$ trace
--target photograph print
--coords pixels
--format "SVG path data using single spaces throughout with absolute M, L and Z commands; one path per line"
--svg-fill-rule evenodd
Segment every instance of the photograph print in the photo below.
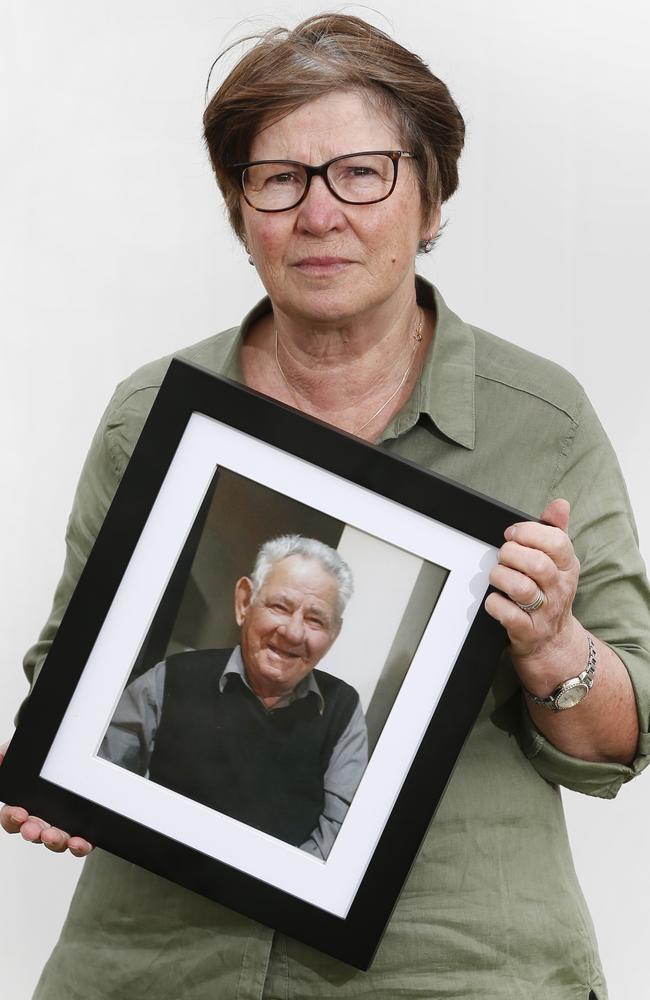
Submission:
M 100 745 L 99 758 L 326 861 L 449 573 L 447 569 L 222 466 L 214 473 Z

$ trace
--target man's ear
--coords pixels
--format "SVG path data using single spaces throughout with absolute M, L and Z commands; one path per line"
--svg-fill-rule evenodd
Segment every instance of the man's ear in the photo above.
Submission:
M 235 615 L 237 624 L 241 626 L 244 621 L 252 600 L 253 586 L 252 580 L 248 577 L 242 577 L 236 582 L 234 595 L 235 601 Z

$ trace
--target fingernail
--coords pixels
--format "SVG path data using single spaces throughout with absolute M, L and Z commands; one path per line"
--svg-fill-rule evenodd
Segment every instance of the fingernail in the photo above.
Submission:
M 508 540 L 513 540 L 516 535 L 516 526 L 509 526 L 504 533 L 504 537 Z

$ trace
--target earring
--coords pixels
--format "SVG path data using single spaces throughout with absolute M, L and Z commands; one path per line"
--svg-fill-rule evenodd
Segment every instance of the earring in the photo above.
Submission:
M 435 243 L 435 239 L 431 238 L 422 241 L 421 246 L 422 251 L 426 254 L 430 253 L 433 249 Z
M 255 267 L 255 264 L 253 259 L 251 255 L 249 253 L 248 258 L 248 262 L 251 266 Z

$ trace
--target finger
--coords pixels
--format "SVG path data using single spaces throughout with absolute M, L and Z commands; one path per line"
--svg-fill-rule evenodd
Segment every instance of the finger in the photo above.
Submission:
M 511 600 L 520 604 L 532 604 L 539 595 L 540 588 L 536 581 L 526 575 L 499 563 L 492 571 L 490 575 L 490 584 Z
M 552 526 L 539 524 L 532 522 L 522 522 L 509 527 L 504 534 L 508 541 L 512 541 L 524 547 L 533 549 L 543 552 L 549 556 L 556 566 L 564 571 L 572 568 L 577 561 L 571 540 L 567 534 L 560 529 Z
M 80 837 L 71 837 L 68 843 L 68 848 L 71 854 L 77 857 L 86 857 L 94 848 L 92 844 Z
M 67 849 L 69 840 L 69 835 L 65 832 L 53 826 L 49 826 L 42 830 L 40 837 L 41 843 L 48 849 L 56 853 L 62 853 Z
M 8 833 L 18 833 L 29 816 L 28 812 L 21 807 L 5 805 L 0 810 L 0 826 Z
M 30 815 L 25 822 L 21 825 L 20 833 L 24 840 L 33 843 L 40 843 L 42 832 L 50 825 L 39 817 L 35 817 Z
M 526 643 L 536 638 L 536 633 L 534 616 L 522 611 L 509 599 L 503 595 L 493 591 L 487 597 L 484 604 L 485 610 L 505 628 L 511 642 Z
M 557 583 L 559 570 L 557 565 L 548 554 L 539 549 L 521 545 L 517 542 L 510 542 L 504 544 L 498 552 L 498 565 L 507 567 L 527 577 L 544 590 L 549 590 Z
M 568 500 L 562 498 L 558 498 L 549 502 L 540 516 L 540 520 L 546 524 L 554 526 L 560 529 L 566 533 L 568 529 L 571 508 Z

